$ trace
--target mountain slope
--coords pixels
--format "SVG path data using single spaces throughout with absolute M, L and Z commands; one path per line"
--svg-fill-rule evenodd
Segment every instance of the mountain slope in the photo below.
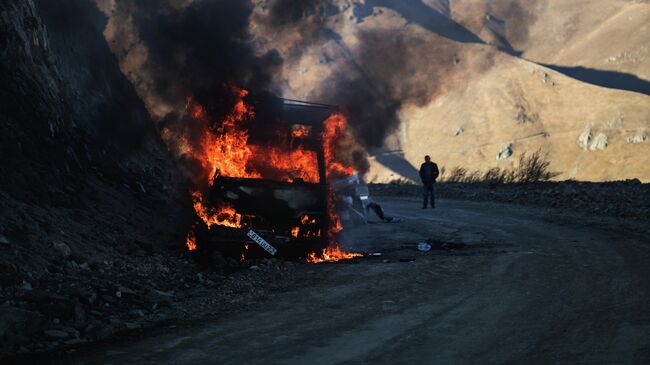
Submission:
M 358 58 L 363 58 L 354 46 L 361 44 L 357 34 L 367 32 L 384 32 L 404 40 L 398 53 L 387 55 L 396 66 L 388 77 L 399 80 L 388 88 L 406 85 L 435 85 L 418 89 L 429 93 L 418 100 L 410 99 L 402 104 L 399 127 L 382 148 L 373 152 L 368 180 L 385 181 L 401 178 L 417 179 L 416 170 L 425 154 L 431 154 L 440 164 L 448 167 L 461 166 L 474 170 L 513 166 L 521 154 L 540 150 L 547 153 L 553 169 L 561 174 L 556 178 L 599 181 L 638 178 L 650 181 L 650 144 L 647 140 L 650 129 L 650 97 L 644 94 L 646 72 L 650 71 L 647 55 L 650 33 L 645 30 L 650 19 L 650 7 L 647 2 L 613 1 L 579 1 L 562 3 L 531 0 L 495 2 L 458 1 L 449 2 L 449 14 L 454 20 L 501 50 L 489 45 L 456 42 L 443 34 L 410 22 L 389 6 L 361 24 L 341 26 L 343 38 Z M 376 79 L 385 80 L 381 72 L 372 72 L 374 64 L 368 63 L 366 69 Z M 444 1 L 427 1 L 432 8 L 445 9 Z M 388 52 L 395 50 L 388 38 L 384 43 Z M 505 152 L 499 161 L 496 155 Z M 618 59 L 617 54 L 628 55 Z
M 408 12 L 389 1 L 377 2 L 373 15 L 360 23 L 344 22 L 335 26 L 353 58 L 367 76 L 386 90 L 401 91 L 393 94 L 404 95 L 399 115 L 401 124 L 380 149 L 373 150 L 368 180 L 383 181 L 405 178 L 417 180 L 416 170 L 425 154 L 431 154 L 440 164 L 448 167 L 461 166 L 474 170 L 514 166 L 521 154 L 540 150 L 548 154 L 552 169 L 560 173 L 557 178 L 600 181 L 633 178 L 650 179 L 648 134 L 650 130 L 650 97 L 644 94 L 646 72 L 650 69 L 646 53 L 650 33 L 643 32 L 650 17 L 650 7 L 647 3 L 624 1 L 579 1 L 562 3 L 531 0 L 495 2 L 460 1 L 423 1 L 439 14 L 447 14 L 456 22 L 499 48 L 474 42 L 459 42 L 439 28 L 424 25 L 409 20 Z M 291 94 L 310 96 L 307 90 L 315 79 L 324 79 L 329 72 L 356 72 L 344 59 L 333 57 L 334 62 L 309 67 L 300 75 L 288 74 Z M 367 37 L 367 33 L 390 34 L 382 43 L 383 54 L 369 57 Z M 632 49 L 637 56 L 618 59 L 615 54 L 632 55 Z M 502 150 L 502 160 L 496 157 Z
M 534 0 L 508 0 L 496 2 L 484 2 L 457 0 L 452 3 L 452 18 L 477 34 L 484 40 L 497 45 L 506 50 L 510 47 L 524 58 L 542 64 L 559 67 L 562 72 L 586 82 L 650 94 L 650 12 L 650 4 L 646 1 L 608 0 L 546 1 Z
M 520 153 L 541 150 L 548 153 L 552 169 L 561 173 L 557 179 L 600 180 L 612 180 L 634 178 L 649 179 L 650 143 L 628 143 L 627 137 L 647 134 L 650 129 L 649 113 L 650 97 L 634 93 L 598 87 L 580 82 L 538 65 L 509 56 L 497 56 L 494 67 L 468 85 L 449 92 L 424 107 L 412 107 L 403 111 L 404 129 L 402 144 L 405 158 L 415 164 L 426 154 L 431 154 L 441 165 L 466 167 L 471 170 L 484 170 L 491 167 L 511 167 Z M 509 146 L 514 156 L 498 160 L 497 155 Z M 594 144 L 601 134 L 606 137 L 606 146 Z M 584 134 L 588 140 L 586 145 L 580 146 L 579 139 Z

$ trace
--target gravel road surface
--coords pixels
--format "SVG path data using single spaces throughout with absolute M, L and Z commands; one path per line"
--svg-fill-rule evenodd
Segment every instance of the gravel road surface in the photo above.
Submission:
M 181 325 L 136 339 L 106 345 L 64 360 L 72 364 L 266 364 L 527 363 L 650 363 L 650 243 L 647 224 L 604 218 L 594 218 L 563 211 L 497 203 L 441 200 L 435 210 L 422 210 L 415 199 L 382 197 L 380 202 L 387 213 L 402 218 L 398 223 L 371 223 L 349 231 L 344 241 L 355 250 L 383 254 L 350 261 L 303 266 L 302 274 L 310 276 L 309 282 L 259 304 L 211 321 Z M 416 250 L 417 243 L 424 240 L 433 241 L 435 250 L 424 253 Z M 441 249 L 450 244 L 453 249 Z

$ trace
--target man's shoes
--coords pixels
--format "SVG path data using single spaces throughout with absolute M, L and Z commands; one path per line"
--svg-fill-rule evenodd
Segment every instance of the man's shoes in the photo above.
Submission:
M 428 206 L 423 206 L 422 209 L 426 209 L 427 207 Z

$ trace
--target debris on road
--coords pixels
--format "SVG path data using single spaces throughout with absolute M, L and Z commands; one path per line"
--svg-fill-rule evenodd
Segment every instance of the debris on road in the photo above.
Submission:
M 430 245 L 432 250 L 443 250 L 460 249 L 465 247 L 466 245 L 464 243 L 458 242 L 443 242 L 431 239 L 427 241 Z

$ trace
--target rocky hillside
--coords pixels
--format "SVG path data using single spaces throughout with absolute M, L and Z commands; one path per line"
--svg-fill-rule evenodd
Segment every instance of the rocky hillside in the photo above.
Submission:
M 0 49 L 2 53 L 0 92 L 2 107 L 0 111 L 0 240 L 0 358 L 14 353 L 44 350 L 51 346 L 84 342 L 88 339 L 111 335 L 112 329 L 102 335 L 97 333 L 102 328 L 103 314 L 110 306 L 95 298 L 103 292 L 114 293 L 113 282 L 97 279 L 97 275 L 114 279 L 126 264 L 155 255 L 175 254 L 183 245 L 185 222 L 181 219 L 186 200 L 179 200 L 185 193 L 182 182 L 145 109 L 129 83 L 120 72 L 115 59 L 102 37 L 105 19 L 92 3 L 77 1 L 29 1 L 15 0 L 0 3 Z M 121 264 L 99 270 L 100 265 L 114 262 Z

